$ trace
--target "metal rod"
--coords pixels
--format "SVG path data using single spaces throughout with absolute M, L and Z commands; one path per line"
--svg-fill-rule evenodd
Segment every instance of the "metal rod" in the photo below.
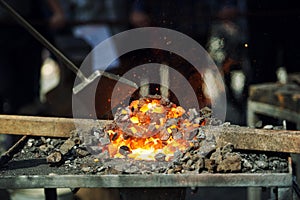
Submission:
M 4 153 L 1 155 L 0 160 L 0 167 L 7 163 L 7 162 L 11 160 L 14 155 L 15 154 L 20 151 L 23 147 L 28 138 L 28 136 L 24 135 L 26 136 L 24 136 L 20 139 L 11 147 Z
M 0 0 L 0 4 L 18 23 L 22 26 L 34 37 L 40 42 L 50 51 L 58 58 L 62 61 L 63 65 L 64 64 L 80 78 L 82 82 L 75 87 L 73 89 L 73 93 L 76 94 L 97 78 L 103 76 L 113 80 L 121 82 L 130 86 L 134 88 L 138 88 L 138 86 L 133 82 L 129 80 L 122 77 L 117 76 L 117 75 L 106 72 L 102 70 L 98 70 L 93 73 L 90 77 L 87 78 L 79 69 L 76 65 L 65 56 L 55 47 L 45 38 L 32 26 L 20 15 L 9 5 L 3 0 Z
M 44 37 L 20 15 L 9 5 L 3 0 L 0 0 L 0 4 L 15 20 L 22 26 L 33 36 L 40 42 L 50 51 L 63 62 L 66 66 L 67 67 L 75 73 L 82 81 L 86 81 L 87 79 L 80 70 L 76 67 L 74 63 L 73 63 L 65 56 L 55 47 Z

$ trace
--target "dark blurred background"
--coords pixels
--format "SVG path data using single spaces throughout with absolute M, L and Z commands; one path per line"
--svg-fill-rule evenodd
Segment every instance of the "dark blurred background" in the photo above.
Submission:
M 68 1 L 52 0 L 35 1 L 31 0 L 22 1 L 14 0 L 8 0 L 9 3 L 72 61 L 79 67 L 82 62 L 95 46 L 105 39 L 113 35 L 136 27 L 155 26 L 170 28 L 186 34 L 195 40 L 207 50 L 219 69 L 225 83 L 228 102 L 228 110 L 226 120 L 235 124 L 246 125 L 245 111 L 249 85 L 259 83 L 268 82 L 285 81 L 286 73 L 293 73 L 299 71 L 298 65 L 300 61 L 299 38 L 300 3 L 295 0 L 280 1 L 254 0 L 188 0 L 184 1 L 176 0 L 172 1 L 144 0 L 72 0 Z M 71 90 L 73 86 L 75 75 L 17 24 L 1 9 L 0 16 L 1 41 L 0 66 L 1 78 L 0 97 L 0 112 L 8 114 L 46 115 L 72 117 L 71 101 Z M 133 66 L 147 62 L 143 57 L 151 56 L 160 57 L 156 61 L 173 64 L 176 69 L 175 58 L 164 54 L 164 52 L 138 51 L 123 56 L 108 70 L 121 75 Z M 190 68 L 188 62 L 180 66 L 183 71 Z M 100 62 L 96 59 L 92 62 Z M 199 85 L 203 84 L 199 80 Z

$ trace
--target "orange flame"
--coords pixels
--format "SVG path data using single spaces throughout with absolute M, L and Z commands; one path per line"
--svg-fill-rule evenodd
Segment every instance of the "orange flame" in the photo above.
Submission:
M 122 109 L 120 114 L 129 115 L 129 124 L 127 127 L 130 134 L 126 133 L 120 128 L 115 128 L 115 130 L 108 130 L 106 131 L 110 137 L 111 142 L 107 147 L 110 157 L 115 158 L 124 158 L 126 157 L 138 160 L 156 160 L 155 155 L 161 153 L 165 156 L 165 160 L 168 161 L 172 160 L 176 151 L 183 151 L 187 148 L 192 145 L 191 141 L 185 139 L 184 135 L 188 130 L 190 131 L 199 127 L 199 124 L 195 124 L 186 119 L 181 118 L 185 112 L 183 108 L 174 104 L 171 104 L 167 106 L 161 104 L 159 99 L 145 99 L 142 101 L 136 100 L 131 103 L 128 110 Z M 150 132 L 149 137 L 133 137 L 140 131 L 146 131 L 148 133 L 152 117 L 159 115 L 159 120 L 155 124 L 154 130 L 160 130 L 153 135 Z M 173 124 L 166 124 L 170 118 L 179 119 Z M 182 134 L 182 137 L 174 138 L 174 134 Z

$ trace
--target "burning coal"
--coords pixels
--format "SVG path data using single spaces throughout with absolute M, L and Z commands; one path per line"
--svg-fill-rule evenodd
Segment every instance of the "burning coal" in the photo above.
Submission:
M 182 152 L 193 145 L 193 141 L 197 134 L 200 126 L 205 125 L 207 116 L 206 117 L 207 112 L 201 113 L 194 109 L 190 109 L 187 111 L 183 108 L 161 97 L 155 96 L 153 97 L 143 98 L 131 102 L 129 106 L 125 108 L 119 108 L 114 119 L 116 126 L 108 127 L 104 131 L 106 136 L 102 137 L 100 141 L 100 145 L 107 150 L 111 158 L 131 158 L 137 160 L 147 160 L 170 161 L 178 152 Z

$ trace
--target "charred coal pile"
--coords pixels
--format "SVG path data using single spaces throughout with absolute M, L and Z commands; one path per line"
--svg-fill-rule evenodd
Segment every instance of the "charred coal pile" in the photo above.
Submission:
M 214 135 L 202 130 L 204 126 L 232 126 L 228 123 L 223 123 L 211 117 L 211 110 L 206 107 L 198 111 L 195 109 L 190 109 L 186 111 L 181 107 L 174 104 L 161 97 L 148 97 L 133 101 L 128 107 L 118 109 L 113 122 L 107 124 L 105 127 L 91 128 L 90 132 L 82 133 L 76 130 L 68 140 L 56 138 L 30 138 L 22 151 L 15 155 L 13 160 L 17 160 L 26 157 L 46 159 L 47 163 L 51 166 L 64 169 L 63 173 L 88 174 L 154 174 L 158 173 L 163 174 L 188 174 L 211 173 L 246 173 L 269 172 L 288 172 L 288 154 L 252 151 L 237 151 L 231 143 L 224 146 L 217 146 L 216 139 Z

